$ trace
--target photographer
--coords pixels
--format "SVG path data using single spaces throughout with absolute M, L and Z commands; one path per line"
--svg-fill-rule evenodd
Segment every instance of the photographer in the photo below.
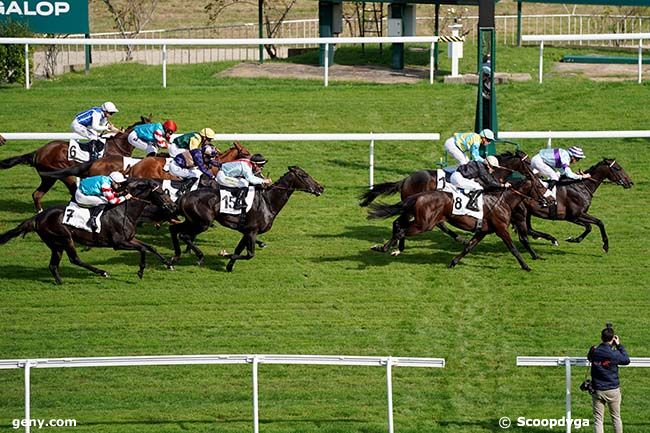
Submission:
M 594 433 L 604 433 L 603 421 L 606 405 L 609 409 L 615 433 L 623 433 L 623 428 L 620 413 L 621 394 L 619 384 L 618 365 L 626 365 L 630 364 L 630 359 L 624 347 L 620 342 L 619 336 L 615 334 L 612 325 L 608 323 L 601 333 L 601 344 L 591 347 L 587 356 L 591 363 L 592 391 L 592 402 L 594 421 Z

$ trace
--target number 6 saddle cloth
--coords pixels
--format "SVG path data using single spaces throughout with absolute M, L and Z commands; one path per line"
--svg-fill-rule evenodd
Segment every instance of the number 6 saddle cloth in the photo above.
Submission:
M 72 200 L 65 209 L 63 216 L 63 224 L 84 230 L 92 233 L 92 231 L 88 225 L 90 218 L 90 208 L 82 207 Z M 96 218 L 97 228 L 97 233 L 101 232 L 101 217 L 105 211 L 103 209 Z
M 81 163 L 90 161 L 90 153 L 88 148 L 89 142 L 79 142 L 73 139 L 70 139 L 68 147 L 68 151 L 67 156 L 69 161 L 81 162 Z M 104 157 L 105 147 L 105 142 L 103 139 L 104 144 L 104 148 L 98 153 L 98 158 Z

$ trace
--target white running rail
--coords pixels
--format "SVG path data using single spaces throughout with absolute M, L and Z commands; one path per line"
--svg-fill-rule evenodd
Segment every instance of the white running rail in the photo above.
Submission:
M 350 356 L 294 355 L 245 355 L 197 355 L 175 356 L 136 356 L 114 357 L 70 358 L 46 359 L 26 359 L 0 360 L 0 369 L 24 369 L 25 385 L 25 420 L 30 420 L 30 370 L 34 368 L 70 368 L 93 367 L 194 365 L 237 364 L 252 364 L 253 392 L 253 433 L 259 433 L 258 376 L 258 365 L 264 364 L 311 365 L 362 366 L 377 366 L 386 368 L 388 411 L 388 433 L 394 433 L 392 390 L 392 367 L 445 368 L 445 359 L 436 358 Z M 25 432 L 30 433 L 29 421 L 25 425 Z

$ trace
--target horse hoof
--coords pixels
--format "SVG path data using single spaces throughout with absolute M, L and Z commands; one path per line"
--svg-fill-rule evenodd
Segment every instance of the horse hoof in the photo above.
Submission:
M 228 257 L 230 254 L 225 250 L 220 250 L 219 255 L 219 256 L 224 257 Z
M 382 245 L 378 245 L 376 244 L 370 247 L 370 249 L 374 251 L 381 252 L 385 252 Z
M 174 266 L 170 263 L 168 264 L 167 265 L 167 269 L 172 271 L 174 270 Z
M 200 267 L 204 265 L 204 261 L 205 261 L 203 257 L 199 259 L 197 263 L 198 266 Z
M 401 251 L 399 250 L 395 250 L 390 253 L 391 256 L 395 257 L 401 254 Z
M 579 242 L 576 238 L 572 237 L 568 237 L 570 238 L 566 238 L 565 241 L 573 243 L 577 243 Z
M 100 274 L 100 276 L 105 277 L 103 278 L 108 278 L 109 276 L 109 275 L 106 271 L 102 271 Z
M 267 247 L 267 244 L 264 242 L 260 241 L 258 245 L 258 248 L 263 249 Z
M 530 267 L 526 265 L 527 266 L 523 266 L 522 269 L 528 272 L 530 272 L 532 269 Z
M 606 253 L 608 253 L 609 247 L 607 246 L 603 246 L 603 251 Z
M 552 241 L 551 245 L 554 246 L 559 246 L 559 242 L 557 240 L 553 240 L 555 241 Z
M 170 258 L 170 262 L 172 265 L 178 263 L 178 262 L 180 258 L 181 257 L 175 256 L 174 256 Z
M 140 279 L 144 278 L 143 277 L 144 272 L 142 271 L 138 271 L 138 273 L 137 274 Z

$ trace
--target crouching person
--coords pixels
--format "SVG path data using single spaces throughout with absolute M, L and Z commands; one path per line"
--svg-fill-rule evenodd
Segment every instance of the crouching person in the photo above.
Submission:
M 498 159 L 494 156 L 490 155 L 483 162 L 475 161 L 471 161 L 465 164 L 458 166 L 457 170 L 452 174 L 450 180 L 453 185 L 463 190 L 463 193 L 468 196 L 469 200 L 467 205 L 467 209 L 475 212 L 479 211 L 477 200 L 484 188 L 502 188 L 511 186 L 508 182 L 503 184 L 496 179 L 493 174 L 495 168 L 499 167 Z
M 216 177 L 217 183 L 223 186 L 233 188 L 239 188 L 234 209 L 246 209 L 245 199 L 249 185 L 269 185 L 271 180 L 263 177 L 259 177 L 254 173 L 260 173 L 267 160 L 260 154 L 255 154 L 249 159 L 242 159 L 222 164 L 221 168 Z
M 131 193 L 121 196 L 116 193 L 120 185 L 127 180 L 121 172 L 113 172 L 108 176 L 95 176 L 82 179 L 75 194 L 75 202 L 84 207 L 90 207 L 90 218 L 87 226 L 95 233 L 97 229 L 96 218 L 108 204 L 116 205 L 132 198 Z

